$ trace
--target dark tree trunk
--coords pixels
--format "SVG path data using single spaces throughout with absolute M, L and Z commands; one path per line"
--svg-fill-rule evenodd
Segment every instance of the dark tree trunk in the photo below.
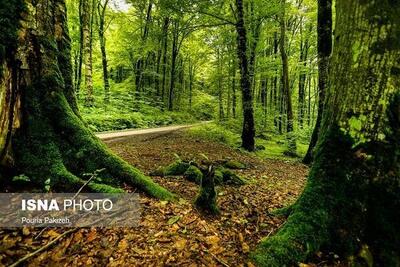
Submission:
M 169 23 L 169 19 L 167 16 L 165 19 L 164 17 L 163 32 L 163 47 L 162 66 L 162 82 L 161 97 L 163 104 L 164 102 L 164 100 L 166 88 L 166 84 L 167 64 L 167 60 L 168 40 L 168 33 Z
M 318 140 L 320 126 L 321 124 L 324 105 L 325 97 L 325 92 L 327 87 L 328 79 L 329 59 L 332 52 L 332 0 L 319 0 L 318 3 L 318 65 L 319 72 L 318 85 L 318 112 L 315 127 L 312 134 L 310 143 L 306 154 L 302 162 L 309 165 L 313 159 L 313 151 L 315 147 Z
M 222 57 L 221 53 L 220 48 L 217 48 L 217 61 L 218 67 L 217 65 L 218 71 L 217 70 L 218 76 L 217 75 L 218 82 L 218 92 L 219 110 L 219 120 L 222 121 L 225 119 L 223 103 L 223 89 L 222 78 L 223 80 L 222 73 Z
M 41 188 L 49 181 L 52 190 L 68 192 L 75 191 L 84 185 L 85 181 L 81 178 L 86 173 L 92 173 L 100 169 L 105 169 L 101 176 L 104 183 L 91 182 L 86 185 L 86 189 L 95 192 L 123 192 L 116 187 L 126 183 L 132 185 L 152 196 L 163 198 L 175 198 L 172 194 L 157 184 L 124 161 L 110 152 L 106 147 L 86 126 L 79 115 L 73 95 L 71 58 L 70 57 L 70 40 L 68 34 L 65 1 L 61 0 L 24 0 L 31 7 L 24 15 L 24 22 L 20 28 L 12 49 L 5 59 L 1 59 L 0 66 L 7 66 L 4 70 L 0 72 L 0 80 L 5 80 L 0 85 L 1 92 L 10 92 L 14 99 L 19 99 L 19 105 L 10 105 L 14 111 L 13 116 L 2 116 L 9 113 L 10 109 L 0 98 L 2 110 L 0 124 L 12 125 L 6 134 L 12 136 L 7 143 L 0 143 L 0 151 L 8 150 L 8 155 L 13 158 L 13 165 L 9 165 L 15 175 L 23 174 L 29 177 L 33 184 Z M 1 130 L 1 135 L 0 142 L 4 138 Z M 21 3 L 13 2 L 15 6 Z
M 171 63 L 170 80 L 170 84 L 168 100 L 168 110 L 171 111 L 173 110 L 174 100 L 175 81 L 176 71 L 176 62 L 178 55 L 178 36 L 179 38 L 178 31 L 178 24 L 179 22 L 175 20 L 173 23 L 174 24 L 173 31 L 172 49 L 171 52 Z
M 306 87 L 307 74 L 306 72 L 308 56 L 309 44 L 308 36 L 306 36 L 304 41 L 304 39 L 302 35 L 301 37 L 300 48 L 300 56 L 299 63 L 302 65 L 301 68 L 299 76 L 298 89 L 298 120 L 299 128 L 303 128 L 304 121 L 305 115 L 306 102 L 305 99 L 306 90 L 305 85 Z M 309 32 L 313 31 L 312 30 L 312 25 L 308 26 L 310 27 Z M 301 36 L 303 31 L 302 28 L 302 24 L 301 27 Z
M 140 49 L 138 54 L 138 58 L 135 67 L 135 80 L 136 90 L 138 95 L 141 96 L 141 93 L 143 93 L 143 72 L 145 68 L 145 63 L 143 57 L 143 48 L 145 44 L 148 37 L 149 30 L 151 21 L 153 2 L 154 1 L 150 0 L 146 11 L 146 19 L 143 30 L 141 38 L 141 44 Z
M 110 87 L 108 75 L 108 66 L 106 50 L 105 25 L 105 14 L 109 0 L 105 0 L 103 4 L 99 2 L 97 7 L 98 15 L 98 23 L 99 29 L 98 27 L 100 46 L 101 50 L 102 62 L 103 73 L 104 91 L 104 100 L 105 104 L 108 104 L 110 100 Z
M 255 130 L 254 119 L 253 102 L 253 98 L 251 90 L 251 86 L 249 70 L 249 66 L 247 54 L 247 38 L 245 25 L 244 20 L 243 0 L 236 0 L 237 16 L 236 30 L 237 32 L 237 49 L 238 57 L 240 65 L 241 81 L 242 98 L 243 120 L 243 128 L 241 137 L 242 139 L 242 147 L 249 151 L 254 151 L 255 147 Z
M 84 45 L 83 24 L 83 0 L 79 0 L 79 19 L 80 23 L 79 28 L 80 31 L 79 48 L 78 62 L 76 66 L 75 65 L 77 76 L 76 74 L 75 81 L 76 79 L 75 86 L 75 90 L 76 96 L 79 100 L 81 88 L 82 74 L 83 59 L 84 51 Z
M 288 143 L 288 149 L 287 153 L 291 155 L 296 154 L 296 141 L 293 133 L 294 127 L 292 103 L 290 86 L 289 81 L 289 66 L 288 59 L 286 51 L 286 17 L 285 19 L 286 1 L 284 0 L 282 2 L 282 13 L 280 21 L 280 48 L 282 63 L 282 87 L 283 99 L 286 106 L 286 112 Z

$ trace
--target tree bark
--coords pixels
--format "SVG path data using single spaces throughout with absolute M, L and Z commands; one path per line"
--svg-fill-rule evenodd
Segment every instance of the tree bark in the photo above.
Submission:
M 97 7 L 98 15 L 98 29 L 100 45 L 101 50 L 102 62 L 103 73 L 104 93 L 104 103 L 107 104 L 110 102 L 110 87 L 108 75 L 108 65 L 106 49 L 105 26 L 105 14 L 109 0 L 105 0 L 103 4 L 100 0 Z
M 10 62 L 1 74 L 1 92 L 6 91 L 16 95 L 17 99 L 16 103 L 13 107 L 15 111 L 12 122 L 8 121 L 1 117 L 0 123 L 12 125 L 11 133 L 12 137 L 10 142 L 11 148 L 9 153 L 13 159 L 13 174 L 17 175 L 22 174 L 28 176 L 34 185 L 42 189 L 48 180 L 53 191 L 77 191 L 85 182 L 81 177 L 86 173 L 91 173 L 100 169 L 105 169 L 101 176 L 104 183 L 89 182 L 87 189 L 94 192 L 122 192 L 118 187 L 124 183 L 132 185 L 154 197 L 170 199 L 175 196 L 157 184 L 124 161 L 110 152 L 106 147 L 86 126 L 75 109 L 76 103 L 75 99 L 70 97 L 72 93 L 72 70 L 70 62 L 70 41 L 68 34 L 65 0 L 25 0 L 25 4 L 30 7 L 24 14 L 24 22 L 19 29 L 18 38 L 15 42 L 12 53 L 8 54 L 5 62 Z
M 242 98 L 243 120 L 243 128 L 241 137 L 242 141 L 242 147 L 249 151 L 254 151 L 255 147 L 255 130 L 254 119 L 253 102 L 253 98 L 251 90 L 251 86 L 249 68 L 248 58 L 247 53 L 247 40 L 246 29 L 244 19 L 243 0 L 236 0 L 237 16 L 236 30 L 237 32 L 237 49 L 238 57 L 240 64 L 241 82 Z
M 332 0 L 318 0 L 318 23 L 317 27 L 318 37 L 318 67 L 319 71 L 318 84 L 318 112 L 315 127 L 313 131 L 308 149 L 306 154 L 302 162 L 309 165 L 313 160 L 313 151 L 315 147 L 318 140 L 319 132 L 322 119 L 325 97 L 325 92 L 328 85 L 327 85 L 329 73 L 329 59 L 331 55 L 332 51 Z
M 169 23 L 169 19 L 167 16 L 165 19 L 164 17 L 163 32 L 163 47 L 162 66 L 162 83 L 161 98 L 164 104 L 164 98 L 166 90 L 166 80 L 167 64 L 167 60 L 168 40 L 168 33 Z
M 94 1 L 89 0 L 83 1 L 82 6 L 82 14 L 83 44 L 83 48 L 84 60 L 83 60 L 85 67 L 85 106 L 92 106 L 94 102 L 93 91 L 93 82 L 92 73 L 93 69 L 92 50 L 92 37 L 93 15 L 93 7 Z
M 293 113 L 292 104 L 291 93 L 289 81 L 289 66 L 288 59 L 286 51 L 286 20 L 285 16 L 286 12 L 285 13 L 286 7 L 286 0 L 282 0 L 282 12 L 280 20 L 280 48 L 282 63 L 282 89 L 284 103 L 286 104 L 287 125 L 287 129 L 288 147 L 286 153 L 290 155 L 296 155 L 296 142 L 295 137 L 293 133 L 294 129 Z
M 353 255 L 354 263 L 362 259 L 359 255 L 363 253 L 372 253 L 374 266 L 398 266 L 400 262 L 400 236 L 398 235 L 400 210 L 400 169 L 400 89 L 400 50 L 399 44 L 400 20 L 397 14 L 400 10 L 400 3 L 389 1 L 337 0 L 336 11 L 335 43 L 333 51 L 325 104 L 318 143 L 316 147 L 315 158 L 304 192 L 298 200 L 290 209 L 288 220 L 275 236 L 262 241 L 254 257 L 259 266 L 283 266 L 294 265 L 304 261 L 322 248 L 342 254 L 344 256 Z

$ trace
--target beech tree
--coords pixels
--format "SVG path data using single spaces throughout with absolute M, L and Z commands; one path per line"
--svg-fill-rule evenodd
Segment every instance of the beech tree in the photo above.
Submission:
M 87 185 L 89 190 L 96 192 L 122 192 L 118 187 L 124 183 L 132 185 L 152 196 L 164 199 L 173 199 L 174 195 L 110 152 L 88 128 L 81 118 L 78 111 L 72 85 L 72 68 L 70 54 L 70 39 L 68 34 L 65 0 L 14 0 L 8 2 L 9 10 L 13 11 L 7 20 L 2 21 L 9 30 L 6 37 L 1 34 L 2 51 L 7 51 L 1 54 L 1 94 L 0 103 L 1 108 L 0 123 L 6 127 L 1 127 L 0 144 L 2 172 L 9 172 L 16 175 L 23 174 L 29 177 L 33 184 L 43 186 L 48 180 L 53 190 L 68 191 L 75 191 L 86 182 L 80 177 L 85 173 L 92 173 L 100 169 L 106 169 L 101 174 L 103 183 L 91 182 Z M 22 14 L 21 18 L 14 14 Z
M 319 137 L 315 153 L 315 158 L 304 192 L 295 204 L 286 210 L 289 215 L 288 220 L 275 236 L 262 241 L 253 259 L 261 266 L 281 266 L 294 265 L 304 261 L 313 253 L 323 248 L 354 255 L 361 246 L 365 252 L 370 247 L 375 256 L 374 265 L 397 266 L 400 261 L 400 238 L 398 234 L 400 210 L 400 89 L 399 65 L 400 57 L 399 35 L 400 31 L 400 3 L 395 1 L 336 0 L 336 22 L 333 52 L 325 105 Z

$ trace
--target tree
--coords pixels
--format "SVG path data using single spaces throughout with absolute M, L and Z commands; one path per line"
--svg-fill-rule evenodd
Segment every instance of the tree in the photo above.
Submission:
M 24 13 L 24 23 L 18 24 L 19 18 L 7 22 L 6 28 L 15 29 L 11 43 L 5 43 L 1 38 L 1 47 L 5 46 L 8 53 L 1 57 L 1 65 L 5 67 L 1 72 L 1 92 L 8 92 L 15 97 L 12 105 L 1 100 L 1 111 L 5 109 L 8 116 L 2 114 L 0 124 L 9 124 L 6 132 L 1 131 L 1 141 L 6 134 L 6 142 L 0 142 L 2 168 L 6 168 L 14 174 L 24 174 L 29 177 L 33 184 L 43 187 L 47 180 L 53 190 L 66 191 L 74 191 L 80 188 L 85 182 L 80 178 L 85 173 L 91 173 L 100 169 L 106 169 L 101 175 L 103 183 L 91 182 L 86 186 L 90 191 L 99 192 L 122 192 L 116 187 L 125 183 L 130 184 L 152 196 L 165 199 L 171 199 L 175 196 L 154 182 L 124 161 L 110 152 L 88 128 L 82 120 L 76 107 L 76 101 L 72 90 L 72 68 L 70 54 L 70 40 L 68 34 L 65 0 L 45 0 L 21 2 L 17 0 L 9 2 L 9 9 L 20 13 L 24 3 L 30 7 Z M 5 161 L 5 154 L 13 159 Z
M 93 10 L 94 4 L 94 0 L 82 0 L 82 14 L 81 12 L 82 20 L 81 19 L 82 27 L 81 25 L 83 34 L 81 42 L 83 42 L 83 63 L 85 67 L 85 106 L 92 106 L 94 101 L 93 94 L 93 73 L 92 75 L 93 67 L 93 20 L 94 14 Z
M 104 101 L 107 105 L 108 104 L 110 100 L 110 86 L 108 76 L 108 66 L 106 48 L 106 43 L 105 32 L 107 28 L 105 24 L 105 20 L 106 12 L 109 0 L 104 0 L 104 2 L 101 0 L 97 3 L 98 29 L 98 30 L 100 45 L 102 61 L 103 72 L 104 92 Z
M 312 161 L 312 152 L 314 149 L 318 139 L 318 136 L 322 119 L 323 110 L 328 77 L 328 72 L 329 58 L 331 54 L 332 50 L 332 0 L 319 0 L 318 3 L 318 64 L 319 71 L 318 84 L 318 93 L 319 97 L 318 108 L 318 113 L 315 127 L 312 134 L 310 143 L 306 154 L 302 162 L 309 165 Z
M 287 153 L 292 154 L 296 154 L 296 142 L 295 138 L 293 134 L 294 128 L 293 114 L 291 94 L 290 86 L 289 81 L 289 68 L 288 57 L 286 51 L 286 21 L 285 17 L 286 11 L 286 0 L 282 0 L 282 13 L 280 17 L 280 48 L 282 64 L 282 79 L 283 99 L 286 106 L 287 123 L 288 145 L 288 149 Z
M 298 264 L 323 247 L 332 250 L 355 255 L 362 244 L 368 244 L 375 257 L 373 263 L 384 266 L 397 266 L 400 262 L 400 239 L 398 234 L 400 210 L 400 156 L 400 73 L 399 69 L 400 51 L 399 41 L 400 23 L 400 2 L 390 1 L 337 0 L 336 5 L 336 15 L 335 40 L 329 77 L 329 83 L 319 137 L 315 153 L 315 158 L 304 192 L 295 204 L 287 210 L 289 215 L 287 222 L 275 236 L 262 241 L 253 259 L 261 266 L 280 266 Z
M 243 0 L 236 0 L 237 16 L 236 28 L 237 34 L 237 50 L 240 68 L 241 77 L 240 84 L 241 82 L 242 96 L 243 122 L 242 139 L 242 147 L 249 151 L 254 151 L 255 147 L 255 132 L 254 119 L 253 102 L 253 98 L 251 90 L 251 85 L 249 69 L 249 64 L 247 52 L 247 37 L 246 28 L 244 22 Z

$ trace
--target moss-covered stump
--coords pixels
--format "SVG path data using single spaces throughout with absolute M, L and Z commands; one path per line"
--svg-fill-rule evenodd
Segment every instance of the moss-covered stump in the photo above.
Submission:
M 149 175 L 156 176 L 175 176 L 182 175 L 187 171 L 190 166 L 190 164 L 191 163 L 180 160 L 178 160 L 165 167 L 160 167 L 156 170 L 154 171 Z
M 226 168 L 231 169 L 246 169 L 246 165 L 244 163 L 234 160 L 229 160 L 227 161 L 222 165 Z
M 195 182 L 195 183 L 200 185 L 202 181 L 203 175 L 202 171 L 198 168 L 197 167 L 192 165 L 185 171 L 184 176 L 188 181 Z
M 217 196 L 215 189 L 215 185 L 214 181 L 215 171 L 213 166 L 209 166 L 204 172 L 203 178 L 201 184 L 200 191 L 195 201 L 195 206 L 201 210 L 211 214 L 219 214 L 219 209 L 216 202 Z
M 217 184 L 227 184 L 240 185 L 244 185 L 248 183 L 248 181 L 230 170 L 220 166 L 221 167 L 217 167 L 215 171 L 215 180 Z

